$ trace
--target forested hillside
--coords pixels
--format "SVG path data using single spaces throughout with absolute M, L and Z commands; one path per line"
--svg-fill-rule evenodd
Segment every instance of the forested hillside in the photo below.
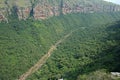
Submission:
M 119 52 L 120 48 L 119 46 L 120 42 L 120 36 L 119 34 L 120 30 L 119 25 L 120 27 L 120 13 L 118 12 L 112 12 L 110 13 L 77 13 L 73 14 L 63 15 L 57 17 L 53 17 L 49 19 L 40 21 L 36 21 L 31 19 L 20 21 L 18 19 L 12 18 L 10 22 L 8 24 L 4 23 L 5 22 L 0 23 L 0 80 L 15 80 L 17 79 L 32 66 L 47 52 L 51 45 L 55 44 L 57 40 L 61 39 L 64 35 L 68 34 L 70 31 L 79 29 L 75 32 L 67 39 L 56 48 L 58 49 L 54 51 L 51 57 L 43 67 L 34 74 L 27 79 L 30 80 L 55 80 L 61 77 L 65 78 L 67 80 L 82 80 L 81 73 L 84 77 L 84 74 L 89 74 L 94 71 L 104 69 L 108 71 L 120 71 L 119 69 L 120 65 L 118 61 L 119 61 L 119 56 L 120 56 Z M 88 77 L 83 78 L 83 80 Z
M 63 78 L 66 80 L 117 80 L 117 78 L 113 79 L 110 75 L 110 72 L 119 72 L 120 70 L 120 62 L 119 64 L 120 58 L 120 46 L 119 48 L 120 42 L 120 21 L 114 21 L 117 20 L 117 16 L 116 19 L 114 13 L 110 13 L 109 15 L 103 14 L 102 15 L 98 14 L 80 14 L 69 16 L 70 17 L 74 16 L 73 21 L 74 21 L 74 17 L 77 21 L 73 22 L 75 25 L 68 22 L 67 23 L 74 26 L 74 28 L 77 28 L 78 30 L 72 34 L 69 38 L 59 45 L 56 51 L 55 50 L 53 54 L 51 57 L 44 66 L 33 75 L 29 78 L 26 80 L 33 80 L 33 79 L 37 80 L 41 79 L 42 80 L 57 80 L 61 78 Z M 65 19 L 69 17 L 67 16 L 63 17 L 65 18 Z M 87 17 L 88 18 L 83 18 L 83 17 Z M 83 24 L 83 25 L 80 24 L 84 23 Z

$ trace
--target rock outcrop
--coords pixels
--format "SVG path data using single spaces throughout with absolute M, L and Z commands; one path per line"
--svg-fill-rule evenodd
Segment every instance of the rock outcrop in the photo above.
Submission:
M 10 14 L 14 14 L 11 12 L 11 8 L 12 10 L 13 6 L 16 6 L 16 9 L 14 13 L 16 13 L 19 19 L 24 19 L 24 20 L 32 16 L 35 20 L 44 19 L 54 16 L 57 16 L 62 14 L 66 15 L 64 14 L 75 13 L 86 13 L 103 12 L 107 12 L 120 11 L 120 6 L 118 5 L 117 5 L 103 1 L 104 0 L 97 0 L 99 1 L 93 0 L 4 0 L 0 2 L 0 21 L 5 21 Z

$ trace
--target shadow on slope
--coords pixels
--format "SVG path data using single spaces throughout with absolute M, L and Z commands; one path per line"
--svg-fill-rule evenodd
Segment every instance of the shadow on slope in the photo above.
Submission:
M 79 75 L 88 74 L 97 70 L 104 69 L 105 69 L 109 72 L 120 72 L 120 67 L 119 69 L 120 65 L 120 62 L 119 64 L 120 58 L 120 45 L 119 47 L 120 43 L 120 21 L 119 21 L 114 24 L 108 27 L 106 30 L 107 31 L 109 35 L 108 36 L 105 40 L 105 43 L 108 42 L 112 44 L 112 42 L 113 42 L 117 43 L 115 45 L 111 45 L 104 50 L 103 49 L 102 53 L 97 54 L 96 56 L 90 58 L 94 61 L 92 62 L 91 63 L 78 68 L 77 66 L 76 70 L 66 73 L 66 76 L 64 76 L 68 78 L 68 80 L 74 80 L 72 79 L 76 80 Z

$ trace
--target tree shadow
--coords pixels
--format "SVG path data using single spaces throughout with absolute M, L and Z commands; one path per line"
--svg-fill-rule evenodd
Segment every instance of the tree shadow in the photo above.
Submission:
M 120 72 L 120 21 L 118 21 L 116 22 L 112 25 L 107 28 L 106 29 L 107 33 L 109 34 L 106 39 L 110 41 L 115 41 L 117 44 L 113 46 L 109 46 L 106 50 L 102 51 L 102 53 L 99 53 L 95 56 L 90 58 L 94 61 L 86 65 L 78 67 L 76 67 L 76 70 L 69 72 L 65 73 L 65 77 L 69 78 L 67 79 L 70 80 L 76 80 L 78 76 L 83 74 L 87 74 L 94 71 L 102 69 L 105 69 L 110 72 Z

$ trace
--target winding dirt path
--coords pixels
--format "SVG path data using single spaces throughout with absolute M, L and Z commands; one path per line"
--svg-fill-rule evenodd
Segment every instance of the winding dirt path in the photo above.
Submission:
M 56 43 L 50 47 L 50 49 L 48 51 L 34 66 L 31 67 L 28 71 L 24 73 L 23 75 L 20 76 L 20 78 L 18 80 L 25 80 L 26 78 L 38 70 L 37 70 L 40 69 L 42 65 L 44 64 L 51 55 L 52 53 L 57 48 L 58 45 L 63 42 L 65 39 L 68 38 L 74 31 L 72 31 L 70 33 L 64 36 L 63 38 L 57 41 Z M 75 30 L 76 31 L 76 30 Z

